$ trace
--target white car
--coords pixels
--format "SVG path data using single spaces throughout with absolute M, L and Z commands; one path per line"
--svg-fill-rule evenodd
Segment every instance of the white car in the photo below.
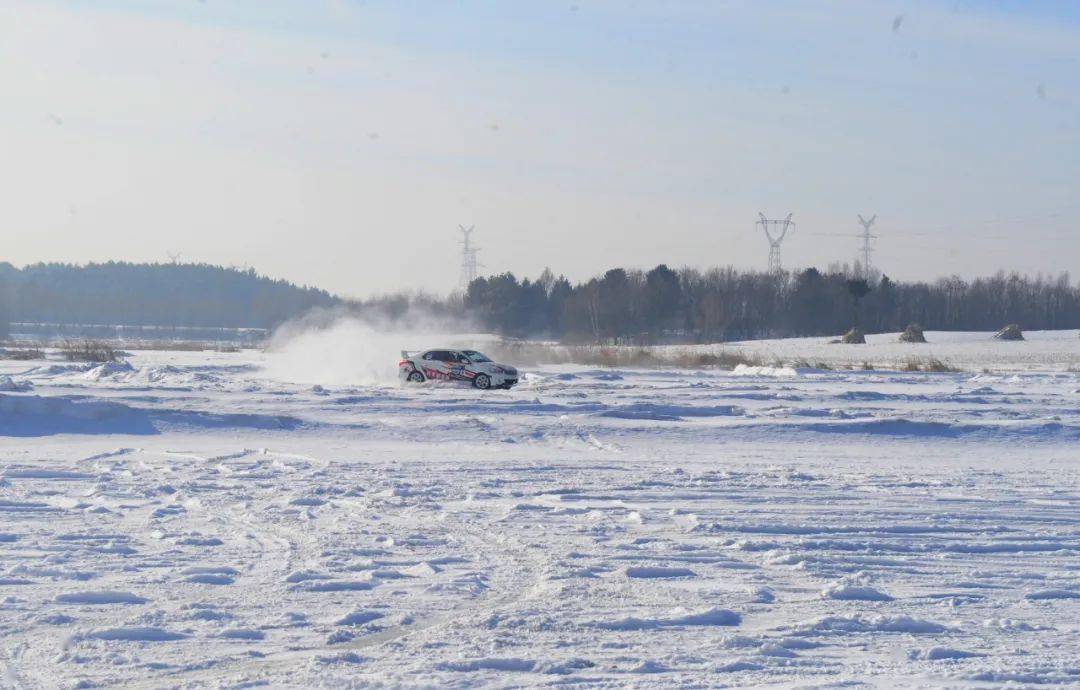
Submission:
M 441 348 L 417 352 L 401 351 L 402 358 L 399 364 L 399 377 L 403 383 L 421 383 L 427 381 L 449 381 L 466 382 L 479 389 L 486 390 L 494 388 L 508 389 L 518 383 L 518 371 L 513 367 L 496 363 L 478 351 Z

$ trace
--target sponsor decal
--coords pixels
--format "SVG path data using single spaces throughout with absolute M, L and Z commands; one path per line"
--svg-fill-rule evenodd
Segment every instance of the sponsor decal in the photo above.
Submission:
M 454 366 L 447 374 L 447 372 L 429 367 L 422 367 L 422 371 L 426 378 L 430 380 L 443 380 L 447 381 L 451 380 L 470 381 L 476 378 L 477 373 L 467 369 L 463 366 Z
M 434 369 L 428 367 L 424 367 L 423 372 L 428 379 L 449 380 L 452 378 L 447 373 Z
M 450 376 L 460 380 L 470 380 L 475 379 L 476 373 L 468 370 L 463 366 L 456 366 L 451 369 Z

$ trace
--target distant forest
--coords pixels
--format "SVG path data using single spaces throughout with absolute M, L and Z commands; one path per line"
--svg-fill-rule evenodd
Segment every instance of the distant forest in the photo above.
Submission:
M 856 324 L 866 332 L 897 332 L 913 322 L 929 330 L 991 331 L 1013 322 L 1026 329 L 1080 328 L 1080 286 L 1072 285 L 1067 273 L 1052 279 L 1003 273 L 969 281 L 954 276 L 931 282 L 898 282 L 885 276 L 870 281 L 857 279 L 839 270 L 823 273 L 814 268 L 794 272 L 766 273 L 741 271 L 734 268 L 672 270 L 663 264 L 646 272 L 617 268 L 577 285 L 547 271 L 536 280 L 519 280 L 510 273 L 475 280 L 464 295 L 464 309 L 490 330 L 509 336 L 545 334 L 566 342 L 632 343 L 707 342 L 772 337 L 839 335 Z
M 340 308 L 367 318 L 415 321 L 434 318 L 511 337 L 541 337 L 570 342 L 609 343 L 713 342 L 768 337 L 840 335 L 856 324 L 868 333 L 897 331 L 914 322 L 929 330 L 994 330 L 1013 322 L 1025 329 L 1080 328 L 1080 288 L 1065 274 L 1052 278 L 1003 273 L 969 281 L 954 276 L 931 282 L 900 282 L 885 276 L 864 282 L 839 267 L 775 273 L 750 272 L 731 268 L 673 270 L 662 264 L 648 271 L 617 269 L 576 284 L 547 270 L 534 281 L 506 273 L 476 279 L 465 292 L 444 297 L 401 293 L 359 301 L 344 301 L 323 291 L 261 276 L 254 271 L 197 264 L 109 263 L 88 265 L 38 264 L 19 269 L 0 262 L 0 337 L 4 337 L 6 322 L 245 328 L 269 328 L 318 308 Z
M 8 263 L 0 263 L 0 336 L 5 336 L 7 322 L 149 326 L 269 328 L 314 308 L 335 306 L 340 300 L 327 292 L 261 276 L 254 271 L 200 264 L 141 264 L 121 262 L 82 265 L 39 263 L 18 269 Z

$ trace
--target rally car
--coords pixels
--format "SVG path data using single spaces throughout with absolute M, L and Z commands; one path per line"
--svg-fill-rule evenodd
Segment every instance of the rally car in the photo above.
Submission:
M 466 382 L 479 389 L 486 390 L 494 388 L 509 388 L 518 383 L 518 371 L 513 367 L 497 364 L 478 351 L 445 348 L 415 352 L 401 351 L 402 358 L 399 364 L 399 377 L 403 383 L 421 383 L 427 381 L 451 381 Z

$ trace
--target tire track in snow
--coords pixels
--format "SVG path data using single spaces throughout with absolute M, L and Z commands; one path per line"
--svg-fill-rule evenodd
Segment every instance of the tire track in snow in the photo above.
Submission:
M 478 551 L 491 549 L 498 562 L 512 561 L 511 575 L 532 572 L 538 575 L 529 581 L 498 594 L 483 594 L 483 601 L 467 600 L 447 611 L 419 619 L 409 624 L 402 624 L 383 629 L 347 643 L 270 653 L 258 659 L 247 657 L 216 662 L 212 667 L 166 674 L 125 686 L 133 688 L 168 688 L 207 683 L 216 685 L 258 683 L 261 676 L 295 666 L 298 662 L 308 662 L 323 656 L 334 656 L 375 647 L 417 636 L 423 633 L 460 622 L 464 614 L 468 618 L 482 617 L 500 608 L 526 599 L 529 593 L 537 589 L 541 581 L 540 573 L 546 558 L 538 554 L 539 549 L 526 546 L 519 539 L 487 530 L 500 518 L 489 518 L 481 526 L 456 525 L 459 534 L 467 535 L 471 546 Z M 430 521 L 437 526 L 445 528 L 445 524 L 438 515 L 430 516 Z M 255 674 L 250 677 L 239 677 L 246 673 Z

